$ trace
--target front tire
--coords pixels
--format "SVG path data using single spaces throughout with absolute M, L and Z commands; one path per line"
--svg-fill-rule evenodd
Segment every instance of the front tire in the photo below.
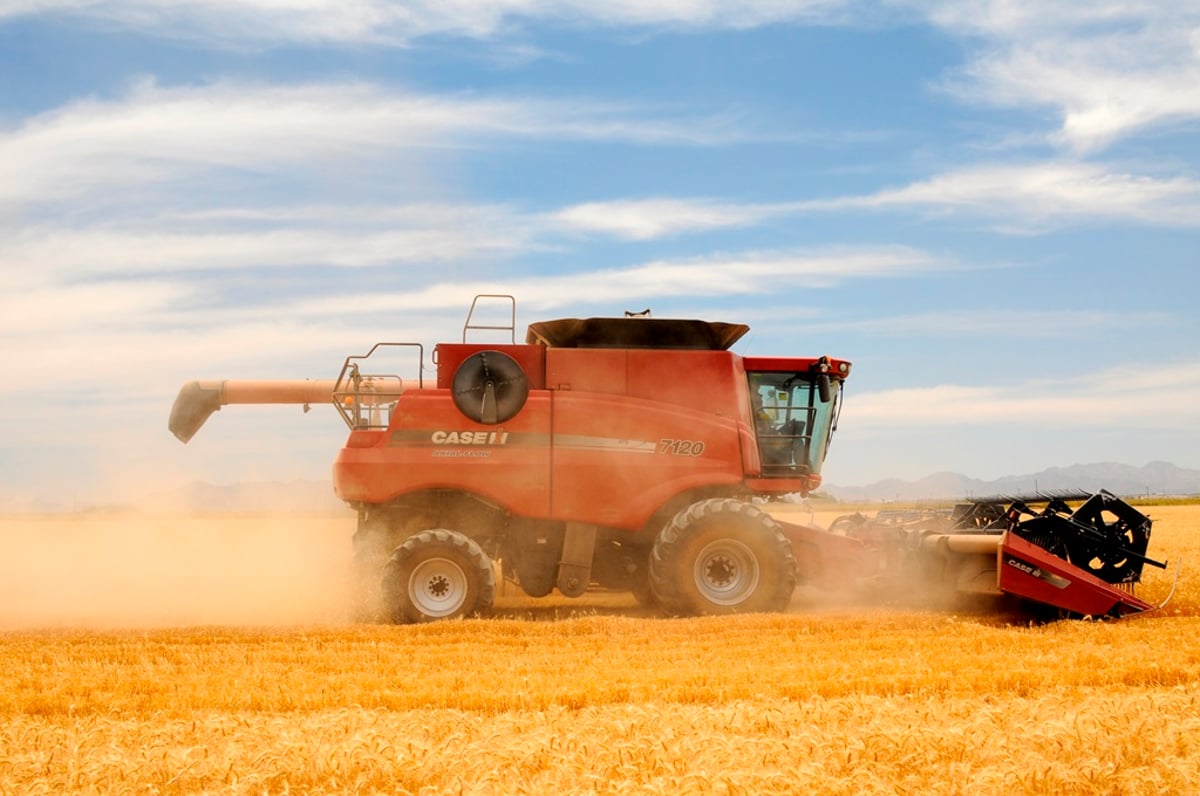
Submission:
M 495 576 L 490 559 L 475 542 L 458 532 L 441 529 L 423 531 L 410 537 L 395 550 L 384 569 L 382 587 L 384 607 L 392 621 L 399 623 L 421 623 L 474 615 L 490 609 L 495 597 Z
M 660 534 L 654 546 L 650 561 L 650 583 L 661 606 L 669 613 L 679 615 L 721 615 L 738 613 L 783 611 L 789 603 L 796 584 L 795 564 L 791 546 L 777 523 L 767 514 L 753 505 L 734 499 L 712 499 L 693 504 L 676 515 Z

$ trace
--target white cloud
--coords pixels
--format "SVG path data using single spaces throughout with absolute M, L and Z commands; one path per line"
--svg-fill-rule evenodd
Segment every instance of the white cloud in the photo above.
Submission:
M 107 222 L 79 228 L 32 226 L 16 230 L 0 241 L 0 261 L 23 265 L 11 275 L 27 282 L 30 270 L 40 275 L 79 276 L 158 274 L 189 272 L 213 274 L 221 271 L 318 266 L 354 268 L 491 260 L 533 250 L 545 244 L 537 243 L 534 221 L 499 206 L 467 205 L 423 205 L 361 206 L 349 205 L 324 208 L 303 207 L 244 214 L 243 219 L 256 218 L 251 228 L 245 228 L 236 211 L 172 215 L 136 222 Z
M 685 233 L 753 226 L 796 210 L 795 204 L 740 204 L 700 198 L 686 199 L 661 197 L 584 203 L 568 207 L 550 215 L 551 219 L 569 228 L 587 232 L 599 232 L 630 240 L 647 240 Z
M 805 324 L 810 332 L 847 331 L 876 335 L 962 339 L 966 337 L 1017 339 L 1023 338 L 1060 339 L 1068 337 L 1085 338 L 1097 333 L 1123 329 L 1143 330 L 1172 323 L 1168 315 L 1160 313 L 1075 309 L 1066 307 L 1044 311 L 1007 307 L 1001 312 L 988 312 L 975 308 L 964 310 L 941 310 L 929 313 L 905 315 L 883 315 L 865 319 L 843 318 L 838 320 L 814 319 Z
M 17 333 L 2 332 L 7 344 L 0 348 L 0 364 L 22 378 L 0 383 L 0 397 L 27 395 L 32 388 L 39 393 L 38 409 L 53 416 L 85 402 L 79 410 L 84 415 L 103 405 L 171 398 L 185 381 L 193 379 L 335 379 L 347 354 L 363 354 L 378 340 L 422 341 L 434 334 L 437 339 L 453 339 L 466 306 L 461 295 L 453 313 L 420 310 L 384 319 L 365 319 L 350 313 L 337 317 L 291 317 L 267 304 L 242 312 L 182 309 L 171 313 L 155 303 L 161 298 L 133 285 L 126 318 L 116 314 L 119 306 L 100 308 L 84 303 L 80 295 L 66 298 L 79 311 L 79 321 L 70 316 L 62 328 L 47 329 L 37 325 Z M 417 360 L 414 354 L 398 364 L 406 377 L 416 377 Z
M 1109 221 L 1179 227 L 1200 227 L 1200 181 L 1187 176 L 1158 177 L 1121 171 L 1101 164 L 1072 161 L 1054 161 L 1038 163 L 1003 163 L 983 164 L 946 172 L 897 188 L 885 189 L 867 195 L 777 203 L 737 203 L 708 198 L 673 198 L 665 197 L 589 202 L 571 206 L 547 215 L 549 219 L 569 229 L 607 234 L 630 240 L 650 240 L 679 234 L 756 226 L 776 218 L 813 212 L 859 209 L 924 208 L 937 213 L 960 213 L 990 220 L 995 226 L 1010 232 L 1036 232 L 1070 223 Z
M 648 240 L 686 233 L 756 226 L 783 217 L 813 212 L 864 209 L 923 208 L 936 213 L 964 214 L 986 220 L 1003 231 L 1023 233 L 1038 232 L 1068 224 L 1111 221 L 1185 228 L 1200 226 L 1200 181 L 1187 176 L 1158 177 L 1127 172 L 1100 164 L 1071 161 L 1054 161 L 1042 163 L 984 164 L 941 173 L 899 188 L 884 189 L 867 195 L 778 203 L 738 203 L 702 198 L 691 199 L 666 197 L 581 203 L 547 215 L 550 220 L 569 229 L 607 234 L 631 240 Z
M 1071 222 L 1095 220 L 1117 220 L 1168 226 L 1191 227 L 1200 225 L 1200 181 L 1182 176 L 1164 179 L 1114 171 L 1096 163 L 1052 162 L 1040 164 L 1006 164 L 984 165 L 947 172 L 901 188 L 886 189 L 870 195 L 806 202 L 802 206 L 809 209 L 837 210 L 851 208 L 923 207 L 946 213 L 965 213 L 992 219 L 997 226 L 1016 231 L 1034 231 Z
M 929 387 L 897 389 L 857 395 L 844 407 L 845 424 L 859 431 L 932 427 L 995 426 L 1050 427 L 1060 431 L 1073 428 L 1109 428 L 1123 435 L 1146 428 L 1163 429 L 1195 426 L 1200 420 L 1200 361 L 1175 365 L 1140 363 L 1071 379 L 1039 378 L 1020 383 L 985 386 L 944 384 Z M 1144 411 L 1145 406 L 1153 406 L 1153 412 Z
M 284 42 L 401 45 L 423 36 L 448 35 L 484 39 L 513 33 L 529 23 L 548 22 L 566 26 L 652 27 L 696 29 L 743 29 L 781 22 L 834 20 L 845 14 L 850 0 L 617 0 L 600 3 L 583 0 L 301 0 L 177 0 L 169 4 L 150 0 L 26 0 L 0 7 L 0 17 L 39 14 L 70 14 L 127 29 L 141 30 L 169 38 L 184 38 L 221 46 Z
M 877 25 L 903 19 L 901 11 L 915 11 L 966 44 L 967 63 L 943 84 L 964 101 L 1022 108 L 1051 107 L 1061 116 L 1057 139 L 1076 151 L 1092 151 L 1145 128 L 1178 122 L 1194 122 L 1200 115 L 1200 49 L 1197 45 L 1200 7 L 1170 0 L 1102 0 L 1079 3 L 1046 3 L 1039 0 L 634 0 L 600 3 L 583 0 L 184 0 L 166 4 L 152 0 L 27 0 L 0 7 L 0 18 L 34 15 L 74 16 L 102 25 L 141 31 L 167 38 L 184 38 L 215 47 L 269 46 L 282 43 L 403 46 L 427 36 L 457 36 L 494 42 L 513 51 L 535 51 L 518 45 L 530 24 L 648 30 L 739 30 L 779 24 L 818 24 Z
M 656 298 L 757 295 L 793 288 L 831 288 L 851 280 L 870 278 L 900 278 L 953 266 L 924 252 L 899 245 L 810 251 L 750 253 L 675 261 L 657 261 L 630 268 L 530 276 L 507 275 L 502 281 L 478 281 L 466 283 L 438 283 L 424 289 L 393 295 L 370 291 L 299 301 L 288 310 L 304 314 L 341 314 L 352 310 L 363 313 L 391 313 L 416 308 L 461 307 L 464 295 L 500 292 L 519 295 L 523 306 L 541 310 L 555 307 L 603 304 L 629 300 L 642 302 Z
M 1200 52 L 1196 32 L 1200 27 L 1200 8 L 1193 3 L 1118 0 L 1072 3 L 1047 3 L 1036 0 L 906 0 L 926 14 L 933 23 L 974 43 L 965 68 L 946 85 L 963 100 L 1012 107 L 1048 106 L 1057 109 L 1062 120 L 1057 139 L 1078 152 L 1095 151 L 1116 140 L 1152 127 L 1183 121 L 1193 123 L 1200 115 Z
M 0 293 L 0 335 L 11 341 L 21 340 L 33 343 L 50 335 L 77 334 L 84 338 L 90 333 L 104 327 L 134 327 L 143 322 L 145 312 L 160 310 L 179 301 L 187 292 L 183 286 L 160 281 L 145 281 L 132 284 L 113 282 L 93 284 L 49 284 L 33 289 Z M 80 338 L 79 343 L 86 348 L 88 340 Z
M 28 120 L 16 128 L 0 132 L 0 207 L 65 200 L 102 206 L 141 201 L 155 205 L 167 190 L 175 202 L 187 197 L 189 207 L 236 184 L 241 190 L 254 190 L 263 180 L 307 180 L 319 188 L 337 188 L 346 178 L 341 172 L 356 163 L 378 174 L 397 174 L 397 191 L 410 181 L 426 188 L 429 157 L 485 139 L 621 140 L 627 143 L 705 145 L 741 140 L 747 135 L 716 115 L 704 118 L 673 116 L 669 111 L 595 102 L 562 102 L 517 98 L 416 94 L 364 83 L 332 83 L 286 86 L 223 82 L 198 86 L 165 87 L 146 82 L 115 100 L 84 99 Z M 160 188 L 148 200 L 142 192 L 151 185 Z
M 300 364 L 318 358 L 331 369 L 344 354 L 364 348 L 376 339 L 409 340 L 431 343 L 455 337 L 458 327 L 452 319 L 464 312 L 471 296 L 481 293 L 509 293 L 518 296 L 523 310 L 541 312 L 570 306 L 575 312 L 591 306 L 610 310 L 614 305 L 712 297 L 762 296 L 794 288 L 820 289 L 871 278 L 900 279 L 950 266 L 922 252 L 898 246 L 801 252 L 748 253 L 720 258 L 648 263 L 632 268 L 543 275 L 509 275 L 492 280 L 436 281 L 436 276 L 415 274 L 410 289 L 383 292 L 371 279 L 339 278 L 321 292 L 290 299 L 258 290 L 235 303 L 212 301 L 207 283 L 148 276 L 81 282 L 51 279 L 0 295 L 0 332 L 8 343 L 0 353 L 9 369 L 20 367 L 24 381 L 9 387 L 22 391 L 29 380 L 52 380 L 60 387 L 102 384 L 149 384 L 187 363 L 192 368 L 221 365 L 243 372 L 269 364 L 280 376 L 313 376 Z

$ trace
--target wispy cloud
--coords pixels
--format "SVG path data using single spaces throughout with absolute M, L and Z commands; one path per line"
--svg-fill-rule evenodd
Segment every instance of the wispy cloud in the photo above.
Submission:
M 484 39 L 513 34 L 527 24 L 547 22 L 563 26 L 649 27 L 673 29 L 745 29 L 773 23 L 801 21 L 827 22 L 844 16 L 852 3 L 847 0 L 650 0 L 598 3 L 581 0 L 475 0 L 471 2 L 446 2 L 442 0 L 177 0 L 169 4 L 147 0 L 23 0 L 0 7 L 0 17 L 47 13 L 68 14 L 125 29 L 141 30 L 164 37 L 206 42 L 213 46 L 241 46 L 279 42 L 404 45 L 424 36 L 445 35 Z
M 1062 118 L 1056 139 L 1078 152 L 1095 151 L 1120 138 L 1157 126 L 1180 122 L 1195 123 L 1200 116 L 1200 50 L 1196 32 L 1200 27 L 1200 7 L 1189 3 L 1119 0 L 1078 3 L 1047 3 L 1034 0 L 909 0 L 908 4 L 922 10 L 933 23 L 972 43 L 967 65 L 944 85 L 963 100 L 1009 107 L 1052 107 Z
M 433 285 L 425 289 L 394 296 L 366 292 L 300 301 L 294 308 L 301 313 L 337 314 L 354 307 L 360 312 L 395 312 L 417 307 L 461 307 L 463 295 L 498 291 L 520 295 L 524 306 L 541 310 L 567 306 L 593 305 L 630 300 L 641 301 L 659 298 L 760 295 L 791 288 L 831 288 L 850 281 L 869 278 L 901 278 L 954 266 L 921 250 L 900 246 L 881 247 L 837 248 L 814 251 L 756 252 L 682 260 L 649 262 L 635 267 L 533 276 L 507 275 L 502 282 L 483 281 Z
M 106 204 L 147 200 L 141 190 L 147 186 L 170 187 L 172 197 L 190 196 L 190 206 L 230 189 L 253 190 L 270 178 L 336 189 L 345 178 L 339 172 L 355 165 L 411 178 L 428 173 L 428 157 L 482 140 L 537 139 L 622 142 L 636 144 L 707 145 L 745 140 L 749 133 L 718 114 L 696 116 L 608 103 L 457 95 L 418 94 L 367 83 L 276 85 L 232 82 L 168 87 L 146 82 L 113 100 L 84 99 L 38 116 L 0 134 L 0 207 L 63 200 Z
M 544 246 L 533 218 L 500 206 L 458 205 L 331 206 L 326 208 L 285 208 L 261 214 L 246 213 L 243 218 L 259 217 L 252 221 L 240 220 L 236 211 L 161 216 L 146 220 L 121 219 L 72 228 L 44 224 L 11 231 L 0 243 L 0 261 L 25 266 L 0 277 L 0 286 L 10 279 L 26 281 L 36 275 L 66 279 L 191 272 L 197 274 L 250 269 L 323 267 L 354 268 L 491 260 L 529 252 Z
M 94 284 L 47 284 L 34 289 L 4 292 L 0 297 L 0 334 L 11 341 L 45 342 L 49 337 L 60 335 L 85 335 L 90 331 L 113 326 L 128 328 L 144 323 L 145 313 L 160 310 L 179 301 L 187 292 L 183 286 L 164 281 L 149 280 L 132 285 L 113 282 Z M 37 346 L 35 356 L 42 356 L 45 348 Z
M 550 218 L 568 228 L 585 232 L 597 232 L 631 240 L 648 240 L 684 233 L 755 226 L 771 219 L 794 212 L 798 206 L 793 203 L 770 204 L 734 203 L 701 198 L 691 199 L 661 197 L 590 202 L 571 206 L 551 214 Z
M 36 356 L 5 364 L 20 368 L 24 379 L 51 379 L 60 387 L 112 380 L 116 372 L 145 382 L 177 370 L 180 362 L 199 367 L 215 363 L 237 370 L 273 361 L 272 370 L 302 370 L 299 364 L 319 354 L 330 362 L 377 339 L 402 339 L 433 343 L 451 329 L 446 319 L 464 310 L 472 294 L 501 292 L 519 295 L 523 309 L 540 313 L 570 306 L 573 313 L 597 307 L 611 314 L 613 306 L 720 297 L 723 302 L 796 288 L 829 289 L 859 280 L 909 278 L 953 266 L 921 251 L 902 247 L 862 247 L 811 251 L 755 252 L 711 258 L 652 262 L 625 269 L 589 270 L 549 275 L 513 271 L 491 280 L 475 275 L 452 282 L 427 274 L 414 274 L 407 289 L 381 292 L 373 280 L 336 278 L 317 295 L 311 293 L 291 298 L 263 292 L 241 296 L 238 302 L 214 302 L 205 283 L 152 275 L 75 282 L 59 280 L 0 294 L 0 327 L 12 356 L 36 348 Z
M 860 431 L 930 427 L 957 428 L 974 425 L 1030 426 L 1051 427 L 1055 429 L 1110 427 L 1119 422 L 1121 434 L 1144 428 L 1194 427 L 1200 420 L 1200 361 L 1175 364 L 1138 364 L 1070 379 L 1038 378 L 1023 382 L 988 386 L 945 384 L 928 387 L 890 390 L 856 395 L 845 407 L 846 424 Z M 1152 405 L 1152 413 L 1137 409 Z
M 39 15 L 77 18 L 99 26 L 138 31 L 169 39 L 186 39 L 207 47 L 258 47 L 284 44 L 406 46 L 428 37 L 451 36 L 489 42 L 502 51 L 531 53 L 538 49 L 520 44 L 534 25 L 648 31 L 740 30 L 780 24 L 881 25 L 896 20 L 912 23 L 904 11 L 914 11 L 966 44 L 966 63 L 940 83 L 963 101 L 1019 108 L 1053 108 L 1061 119 L 1053 139 L 1078 152 L 1094 151 L 1143 129 L 1179 122 L 1194 123 L 1200 115 L 1200 49 L 1195 42 L 1200 10 L 1186 2 L 1117 0 L 1048 4 L 1039 0 L 741 0 L 652 0 L 600 3 L 583 0 L 483 0 L 476 2 L 365 0 L 180 0 L 168 4 L 149 0 L 26 0 L 0 6 L 0 18 Z
M 759 226 L 779 218 L 831 211 L 915 209 L 938 215 L 962 215 L 979 219 L 1001 231 L 1025 234 L 1044 231 L 1067 225 L 1117 221 L 1135 224 L 1188 228 L 1200 227 L 1200 180 L 1187 176 L 1160 177 L 1129 172 L 1101 164 L 1066 160 L 1028 163 L 988 163 L 940 173 L 904 186 L 862 195 L 768 203 L 739 203 L 710 198 L 661 197 L 589 202 L 570 206 L 546 216 L 563 228 L 633 240 L 651 240 L 680 234 Z
M 1071 223 L 1094 221 L 1119 221 L 1181 227 L 1200 226 L 1200 181 L 1182 175 L 1165 179 L 1116 171 L 1101 165 L 1075 162 L 1050 162 L 1046 163 L 981 165 L 943 173 L 899 188 L 882 190 L 872 194 L 806 202 L 801 206 L 807 209 L 841 210 L 853 208 L 924 208 L 937 213 L 961 213 L 982 218 L 1007 231 L 1032 232 Z
M 1162 313 L 1075 309 L 1067 307 L 1044 311 L 1006 307 L 1003 312 L 983 312 L 976 308 L 965 310 L 946 309 L 927 313 L 895 315 L 881 315 L 868 318 L 810 319 L 805 328 L 813 332 L 836 331 L 900 337 L 968 338 L 1039 339 L 1088 338 L 1099 331 L 1108 332 L 1119 329 L 1143 330 L 1154 327 L 1168 326 L 1175 323 L 1169 315 Z

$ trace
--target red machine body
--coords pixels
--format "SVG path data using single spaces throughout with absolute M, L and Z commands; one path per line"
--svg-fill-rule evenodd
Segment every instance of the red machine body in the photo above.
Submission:
M 529 595 L 580 595 L 591 586 L 628 590 L 672 614 L 782 610 L 801 574 L 784 531 L 753 500 L 808 493 L 818 485 L 850 362 L 828 357 L 742 357 L 729 349 L 750 328 L 740 324 L 645 317 L 561 319 L 530 324 L 524 344 L 515 341 L 515 300 L 491 296 L 512 302 L 512 325 L 473 325 L 474 302 L 460 342 L 438 344 L 434 353 L 437 374 L 406 381 L 393 374 L 368 373 L 380 352 L 410 346 L 423 363 L 424 349 L 416 343 L 379 343 L 365 355 L 349 357 L 333 382 L 193 382 L 184 386 L 171 413 L 170 428 L 185 443 L 219 407 L 231 403 L 308 403 L 321 394 L 331 401 L 351 430 L 333 465 L 334 491 L 359 512 L 354 550 L 368 582 L 379 582 L 378 612 L 398 621 L 423 621 L 473 613 L 491 605 L 494 563 Z M 470 330 L 512 331 L 510 342 L 466 342 Z
M 746 359 L 728 351 L 562 348 L 528 345 L 439 344 L 436 386 L 404 391 L 396 400 L 386 429 L 354 429 L 334 465 L 334 485 L 339 496 L 353 504 L 383 505 L 420 490 L 466 490 L 516 516 L 589 523 L 636 532 L 675 497 L 699 491 L 772 495 L 809 492 L 820 483 L 819 461 L 765 478 L 747 388 L 747 362 L 754 371 L 809 373 L 822 362 L 836 372 L 848 373 L 849 363 L 811 358 Z M 520 411 L 502 424 L 477 423 L 459 411 L 451 397 L 454 373 L 471 355 L 499 351 L 517 363 L 527 379 L 528 394 Z

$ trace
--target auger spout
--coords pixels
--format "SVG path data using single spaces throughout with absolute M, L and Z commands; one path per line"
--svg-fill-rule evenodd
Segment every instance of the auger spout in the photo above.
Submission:
M 336 381 L 332 380 L 210 380 L 187 382 L 180 390 L 171 410 L 168 428 L 183 443 L 188 443 L 214 412 L 228 404 L 307 404 L 332 403 Z

